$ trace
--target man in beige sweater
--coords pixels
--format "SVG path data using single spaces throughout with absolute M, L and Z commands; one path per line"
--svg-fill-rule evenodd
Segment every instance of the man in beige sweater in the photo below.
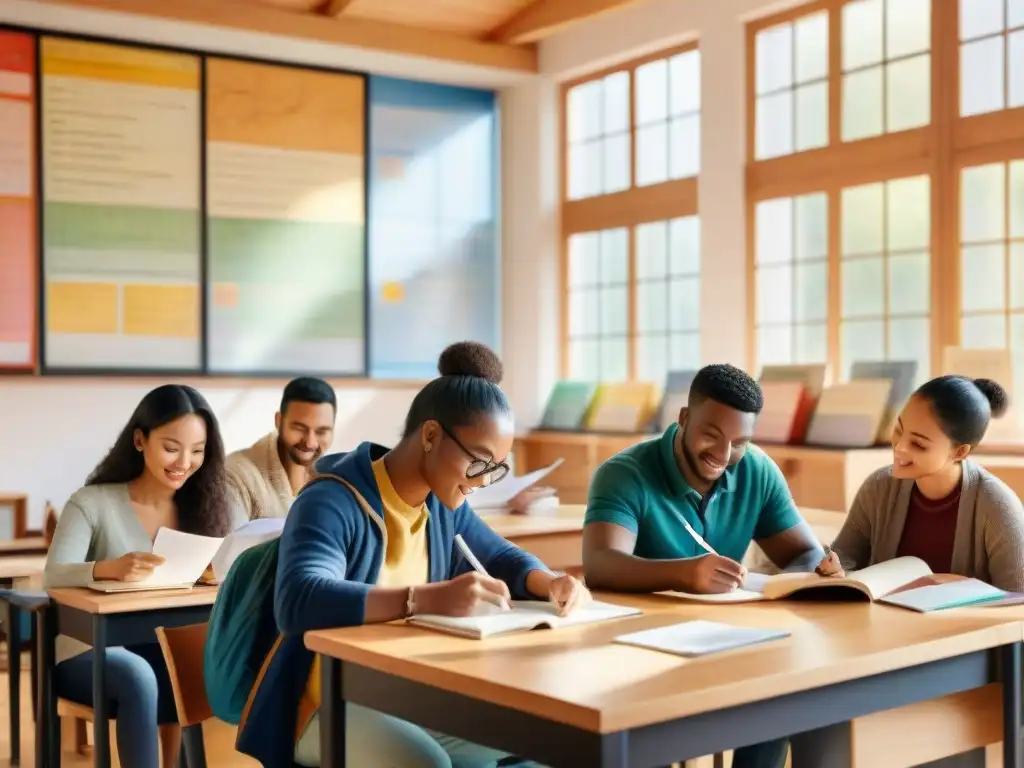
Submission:
M 248 519 L 286 516 L 296 494 L 309 478 L 314 464 L 330 447 L 333 439 L 337 408 L 336 393 L 326 381 L 310 377 L 300 377 L 289 382 L 283 393 L 280 410 L 275 416 L 275 430 L 248 448 L 231 454 L 227 458 L 227 474 L 229 486 Z

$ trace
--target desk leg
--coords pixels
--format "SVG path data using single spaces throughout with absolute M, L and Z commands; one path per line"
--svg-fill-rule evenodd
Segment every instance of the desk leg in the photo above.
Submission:
M 1020 642 L 1005 646 L 1001 650 L 1003 694 L 1003 723 L 1004 727 L 1003 744 L 1003 768 L 1022 768 L 1021 733 L 1023 710 L 1022 703 L 1022 645 Z
M 20 763 L 20 710 L 21 628 L 20 611 L 18 607 L 8 602 L 6 608 L 5 625 L 8 643 L 9 708 L 10 735 L 11 739 L 10 751 L 12 763 Z
M 51 607 L 46 607 L 36 613 L 36 639 L 39 645 L 36 673 L 38 677 L 38 692 L 36 722 L 36 768 L 49 768 L 60 765 L 60 725 L 56 713 L 56 699 L 52 673 L 55 663 L 56 611 Z
M 343 699 L 341 681 L 342 661 L 320 654 L 321 694 L 321 703 L 319 714 L 321 761 L 322 768 L 346 768 L 346 703 Z
M 107 646 L 106 629 L 106 621 L 104 615 L 95 615 L 92 620 L 93 624 L 93 686 L 94 740 L 93 752 L 94 756 L 93 764 L 95 768 L 110 768 L 111 761 L 109 735 L 108 696 L 106 692 L 106 650 Z

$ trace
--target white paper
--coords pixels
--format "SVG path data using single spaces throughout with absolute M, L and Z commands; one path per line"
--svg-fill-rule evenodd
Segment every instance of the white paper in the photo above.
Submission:
M 964 579 L 955 581 L 911 589 L 881 598 L 880 602 L 920 612 L 925 612 L 982 603 L 1004 597 L 1007 593 L 978 579 Z
M 510 474 L 503 480 L 495 484 L 477 488 L 468 498 L 470 505 L 474 510 L 504 508 L 518 494 L 538 483 L 555 469 L 560 466 L 563 460 L 559 459 L 550 465 L 527 474 L 517 477 Z
M 212 564 L 216 581 L 220 582 L 226 577 L 232 565 L 239 556 L 252 547 L 274 539 L 280 537 L 285 523 L 285 518 L 260 518 L 249 522 L 242 525 L 224 539 L 212 560 Z
M 152 576 L 139 583 L 148 585 L 157 584 L 177 585 L 197 582 L 211 562 L 221 545 L 224 539 L 190 534 L 164 527 L 158 531 L 153 548 L 153 553 L 165 557 L 165 563 L 155 567 Z
M 654 629 L 647 630 L 617 637 L 614 642 L 685 656 L 697 656 L 722 651 L 789 636 L 789 631 L 746 627 L 740 627 L 706 621 L 696 620 Z

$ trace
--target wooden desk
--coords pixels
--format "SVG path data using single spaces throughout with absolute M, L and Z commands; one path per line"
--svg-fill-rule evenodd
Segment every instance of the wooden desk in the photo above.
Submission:
M 533 554 L 552 569 L 577 574 L 582 571 L 582 531 L 586 505 L 562 505 L 554 515 L 502 515 L 486 516 L 482 518 L 499 534 L 522 549 Z
M 4 557 L 0 558 L 0 587 L 11 588 L 16 580 L 40 575 L 44 570 L 46 562 L 46 555 L 27 555 L 29 556 Z
M 10 540 L 0 541 L 0 558 L 5 558 L 12 555 L 47 554 L 48 546 L 43 536 L 31 536 Z
M 643 608 L 646 615 L 610 622 L 475 641 L 400 625 L 380 625 L 306 633 L 306 646 L 321 655 L 323 701 L 321 709 L 322 765 L 344 765 L 344 701 L 352 701 L 434 729 L 561 768 L 587 764 L 609 768 L 662 765 L 801 732 L 793 742 L 794 766 L 817 765 L 844 768 L 848 761 L 821 760 L 829 729 L 860 716 L 987 685 L 993 680 L 989 656 L 996 653 L 1010 679 L 1020 679 L 1022 625 L 996 617 L 944 617 L 939 620 L 880 605 L 794 602 L 737 606 L 690 605 L 669 597 L 606 595 L 602 599 Z M 620 634 L 694 619 L 726 621 L 730 624 L 789 629 L 791 638 L 693 660 L 611 643 Z M 1020 686 L 1006 687 L 1007 738 L 1004 742 L 1007 765 L 1019 766 Z
M 82 588 L 49 589 L 51 608 L 40 615 L 45 626 L 41 632 L 43 653 L 41 661 L 42 679 L 40 700 L 41 710 L 37 732 L 37 754 L 47 754 L 45 765 L 56 764 L 46 748 L 57 743 L 59 723 L 56 714 L 56 698 L 50 673 L 54 665 L 54 641 L 57 634 L 64 634 L 91 645 L 94 650 L 93 677 L 94 707 L 94 767 L 109 768 L 111 762 L 105 674 L 105 651 L 107 647 L 156 642 L 155 627 L 178 627 L 207 621 L 217 592 L 217 587 L 200 587 L 189 590 L 177 590 L 105 594 Z

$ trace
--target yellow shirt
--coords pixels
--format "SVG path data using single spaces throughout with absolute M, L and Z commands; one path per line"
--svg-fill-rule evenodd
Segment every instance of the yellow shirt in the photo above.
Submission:
M 385 553 L 376 584 L 382 587 L 405 587 L 426 584 L 429 578 L 429 564 L 427 544 L 427 523 L 430 514 L 425 504 L 415 508 L 405 503 L 395 491 L 382 458 L 371 463 L 382 502 L 385 527 Z M 318 710 L 321 700 L 319 659 L 318 655 L 314 660 L 307 688 L 307 696 Z

